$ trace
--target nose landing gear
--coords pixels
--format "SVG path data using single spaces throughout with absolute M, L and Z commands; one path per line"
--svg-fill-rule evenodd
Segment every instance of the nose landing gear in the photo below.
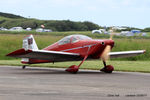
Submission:
M 107 62 L 103 61 L 104 67 L 101 69 L 99 70 L 106 73 L 112 73 L 112 72 L 114 69 L 115 68 L 111 65 L 106 65 L 106 63 Z

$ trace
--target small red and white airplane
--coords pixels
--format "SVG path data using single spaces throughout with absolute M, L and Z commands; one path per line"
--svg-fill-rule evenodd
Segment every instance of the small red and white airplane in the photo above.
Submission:
M 52 63 L 56 62 L 71 61 L 81 61 L 81 63 L 77 66 L 78 65 L 73 65 L 66 69 L 66 71 L 73 73 L 77 73 L 79 69 L 79 68 L 85 60 L 98 59 L 102 59 L 104 66 L 100 71 L 102 71 L 106 73 L 112 73 L 112 72 L 114 69 L 114 67 L 110 65 L 106 65 L 106 60 L 110 58 L 125 57 L 129 57 L 134 56 L 145 53 L 145 50 L 128 51 L 116 52 L 110 52 L 114 45 L 114 41 L 112 39 L 112 35 L 110 39 L 93 39 L 87 36 L 83 35 L 73 35 L 67 36 L 55 43 L 41 50 L 39 50 L 35 41 L 33 35 L 29 35 L 23 39 L 23 48 L 15 51 L 6 55 L 6 56 L 22 58 L 21 62 L 24 64 L 28 64 L 47 63 L 52 62 Z M 26 66 L 27 65 L 23 65 L 23 70 Z

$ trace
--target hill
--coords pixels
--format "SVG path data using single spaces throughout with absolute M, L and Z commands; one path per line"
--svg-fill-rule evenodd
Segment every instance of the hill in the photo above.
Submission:
M 0 12 L 0 17 L 12 18 L 15 19 L 20 18 L 24 18 L 24 17 L 17 15 L 6 13 Z
M 88 21 L 82 22 L 76 22 L 68 20 L 43 20 L 33 19 L 25 18 L 21 16 L 10 14 L 4 13 L 0 13 L 0 27 L 10 28 L 20 26 L 24 28 L 28 28 L 29 27 L 33 29 L 39 28 L 41 25 L 45 25 L 45 28 L 52 29 L 54 31 L 90 31 L 94 29 L 99 29 L 100 27 L 100 26 L 94 23 Z

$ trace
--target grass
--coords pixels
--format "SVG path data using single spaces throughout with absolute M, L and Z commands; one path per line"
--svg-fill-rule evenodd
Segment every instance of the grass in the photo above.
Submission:
M 114 38 L 115 42 L 115 46 L 112 51 L 121 51 L 134 50 L 138 50 L 145 49 L 147 51 L 146 54 L 141 55 L 139 56 L 128 58 L 118 59 L 114 59 L 117 60 L 146 60 L 150 60 L 150 56 L 149 51 L 150 53 L 150 49 L 149 42 L 150 44 L 150 39 L 144 38 Z M 30 33 L 26 33 L 28 34 L 0 34 L 0 60 L 6 59 L 4 60 L 13 59 L 15 58 L 6 57 L 5 55 L 9 53 L 18 49 L 22 48 L 22 41 L 23 37 L 24 37 Z M 40 49 L 41 49 L 53 43 L 54 43 L 65 36 L 61 35 L 59 34 L 61 33 L 55 33 L 55 35 L 49 34 L 35 34 L 34 36 L 36 41 L 39 48 Z M 104 38 L 108 38 L 108 37 L 104 35 L 99 35 L 102 37 L 98 37 L 95 35 L 90 37 L 98 39 Z M 69 33 L 64 33 L 64 35 L 68 34 L 73 34 L 76 32 L 67 32 Z M 89 34 L 85 32 L 84 32 L 78 33 L 83 34 Z
M 16 59 L 4 56 L 8 53 L 20 48 L 22 48 L 22 38 L 29 34 L 34 34 L 35 39 L 38 45 L 39 49 L 41 49 L 57 41 L 67 35 L 78 33 L 78 34 L 82 34 L 87 35 L 93 38 L 99 39 L 104 38 L 109 38 L 109 36 L 107 35 L 100 35 L 96 34 L 94 35 L 89 32 L 61 32 L 43 33 L 35 33 L 33 30 L 31 33 L 23 32 L 8 32 L 1 33 L 0 31 L 0 65 L 5 65 L 22 66 L 21 62 L 20 64 L 20 59 Z M 136 50 L 143 49 L 147 50 L 147 53 L 139 56 L 129 58 L 117 59 L 113 59 L 113 61 L 108 61 L 107 64 L 110 64 L 114 66 L 116 71 L 122 71 L 141 72 L 150 72 L 150 66 L 149 68 L 150 62 L 150 47 L 149 45 L 150 41 L 150 37 L 143 38 L 139 37 L 114 37 L 115 42 L 115 46 L 112 51 L 117 51 Z M 40 64 L 30 65 L 32 66 L 47 67 L 51 67 L 64 68 L 68 67 L 72 65 L 77 65 L 81 62 L 76 61 L 78 62 L 64 62 L 52 64 L 53 63 Z M 81 69 L 89 69 L 98 70 L 103 67 L 102 61 L 96 60 L 94 61 L 86 61 L 81 67 Z M 131 60 L 133 61 L 128 61 Z
M 9 20 L 10 18 L 0 16 L 0 21 L 3 20 Z
M 18 34 L 14 35 L 15 34 L 0 34 L 0 49 L 1 47 L 0 52 L 0 57 L 1 61 L 3 59 L 12 59 L 14 58 L 7 57 L 4 55 L 8 54 L 8 53 L 18 49 L 22 48 L 22 41 L 23 37 L 27 36 L 26 35 L 22 35 Z M 35 35 L 35 38 L 38 45 L 39 49 L 41 49 L 55 42 L 56 41 L 57 41 L 63 37 L 61 36 L 52 36 L 42 35 L 38 36 L 40 35 Z
M 150 66 L 149 68 L 150 62 L 148 61 L 108 61 L 107 64 L 110 64 L 114 66 L 116 72 L 117 71 L 121 71 L 136 72 L 143 72 L 150 73 Z M 77 65 L 81 62 L 77 61 L 75 62 L 62 62 L 53 64 L 51 63 L 39 64 L 29 65 L 32 66 L 42 67 L 57 68 L 66 68 L 72 65 Z M 102 61 L 96 60 L 92 61 L 85 61 L 81 67 L 79 68 L 83 69 L 87 69 L 98 70 L 102 68 L 103 66 Z M 22 63 L 21 65 L 20 60 L 0 60 L 0 65 L 5 65 L 18 66 L 22 66 Z
M 0 34 L 25 34 L 23 35 L 28 34 L 38 35 L 36 34 L 41 35 L 46 35 L 61 36 L 65 36 L 73 34 L 81 34 L 89 36 L 93 38 L 109 38 L 109 35 L 99 34 L 91 34 L 91 31 L 74 31 L 60 32 L 35 32 L 35 30 L 31 30 L 33 31 L 20 31 L 22 32 L 16 31 L 0 31 Z M 137 36 L 132 37 L 118 36 L 113 36 L 116 38 L 130 38 L 128 39 L 133 38 L 139 38 L 150 39 L 150 32 L 145 32 L 149 35 L 145 37 Z

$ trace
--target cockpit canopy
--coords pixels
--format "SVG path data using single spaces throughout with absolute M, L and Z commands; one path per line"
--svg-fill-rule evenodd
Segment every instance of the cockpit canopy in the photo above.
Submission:
M 74 43 L 80 40 L 89 40 L 93 39 L 89 37 L 84 35 L 69 35 L 71 36 L 67 36 L 58 41 L 58 44 L 61 45 L 69 43 Z

